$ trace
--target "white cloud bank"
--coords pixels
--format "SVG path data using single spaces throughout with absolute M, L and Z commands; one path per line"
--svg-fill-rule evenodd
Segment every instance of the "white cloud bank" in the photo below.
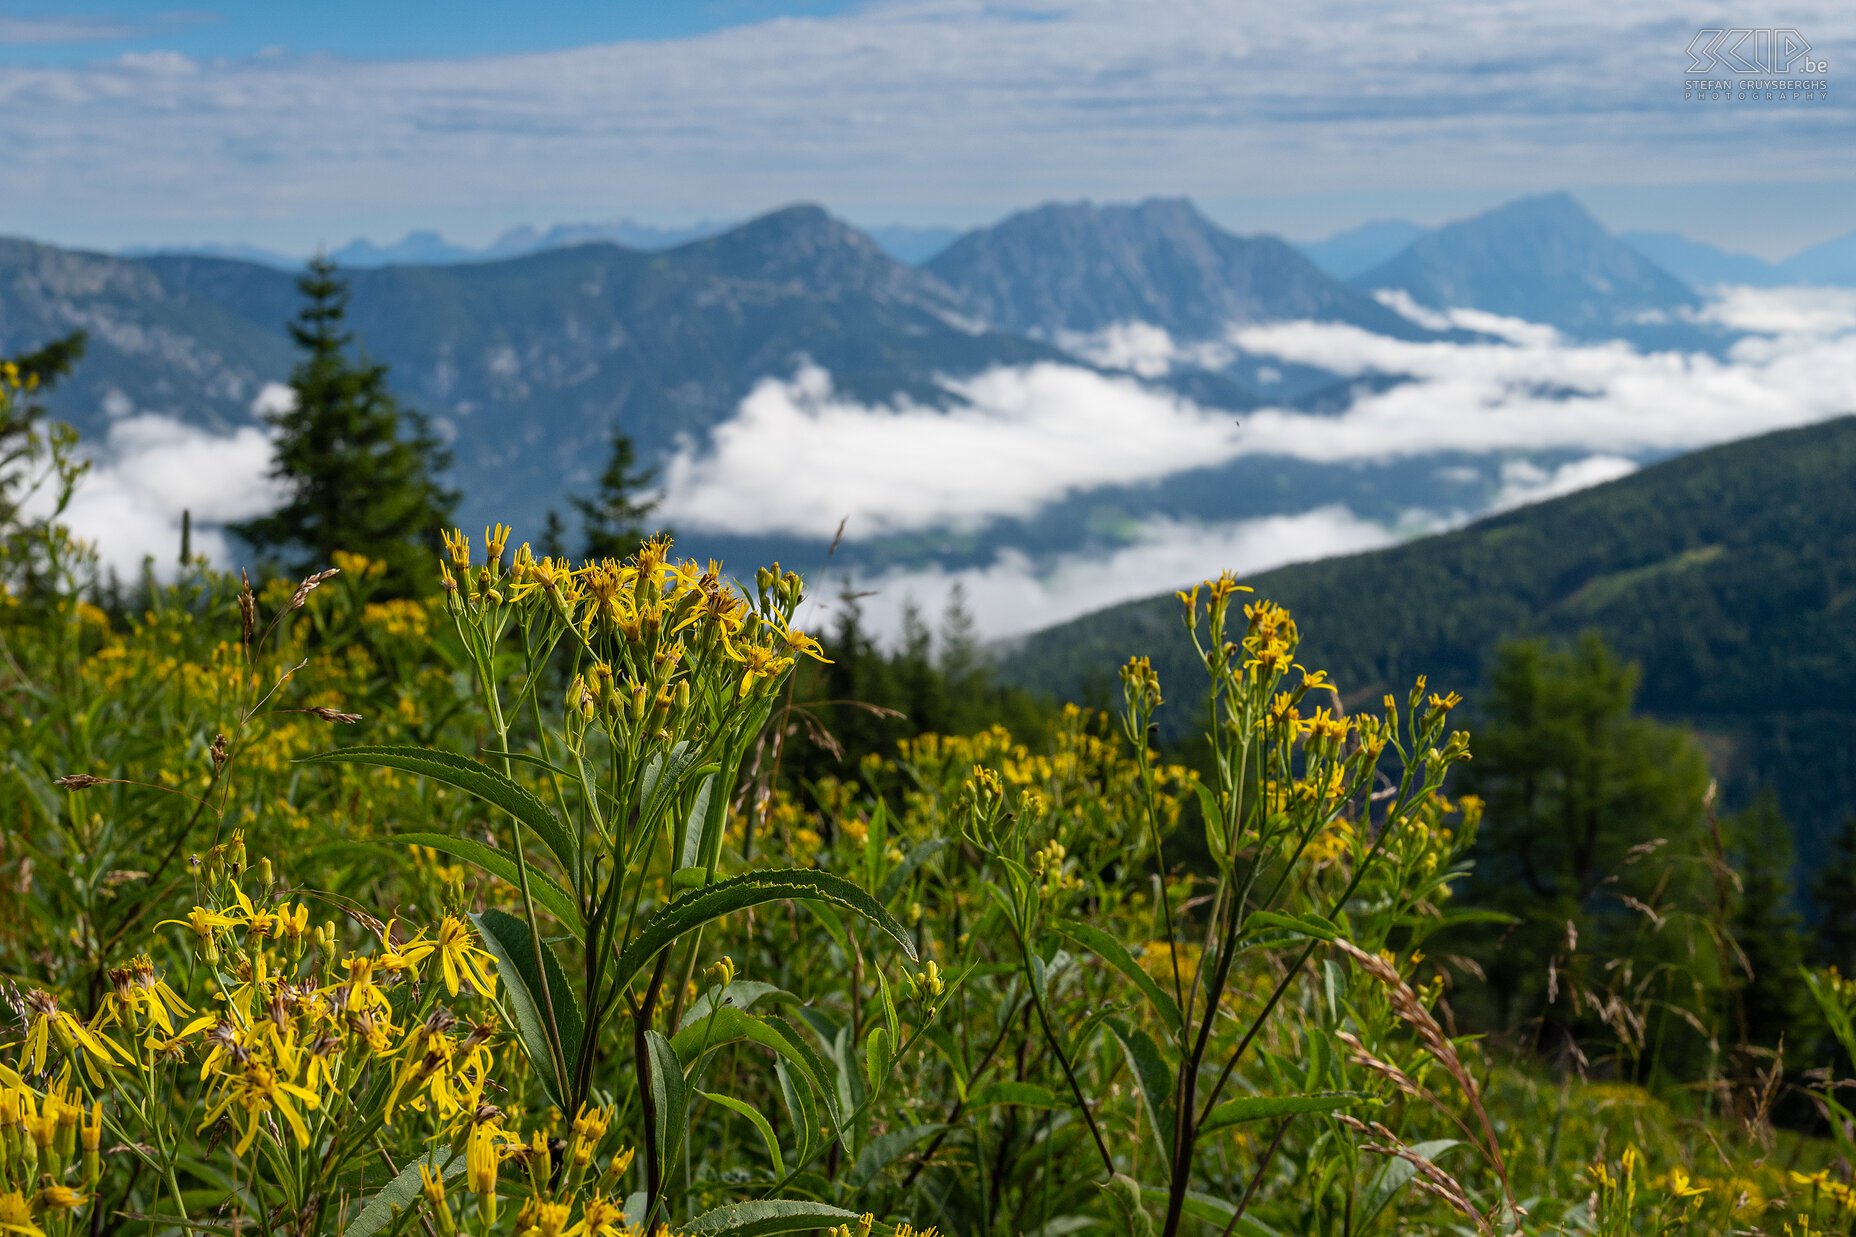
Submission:
M 1301 322 L 1236 329 L 1228 346 L 1353 375 L 1383 371 L 1411 379 L 1380 393 L 1364 389 L 1339 416 L 1268 407 L 1236 418 L 1118 377 L 1054 365 L 996 370 L 948 385 L 967 404 L 950 412 L 909 405 L 869 407 L 836 394 L 821 370 L 761 383 L 705 450 L 686 445 L 667 468 L 666 519 L 682 529 L 831 536 L 843 519 L 848 540 L 1028 514 L 1067 494 L 1106 484 L 1146 482 L 1251 454 L 1341 465 L 1447 452 L 1504 457 L 1486 511 L 1507 509 L 1620 478 L 1649 456 L 1690 449 L 1856 411 L 1856 294 L 1824 289 L 1728 289 L 1702 313 L 1708 320 L 1753 333 L 1721 359 L 1698 353 L 1637 353 L 1624 344 L 1573 342 L 1538 324 L 1455 310 L 1446 319 L 1497 337 L 1482 343 L 1405 342 L 1338 325 Z M 1029 630 L 1114 602 L 1171 588 L 1228 567 L 1245 571 L 1389 543 L 1396 535 L 1337 506 L 1232 524 L 1147 523 L 1114 551 L 1037 563 L 1010 549 L 981 569 L 890 574 L 872 581 L 871 619 L 878 630 L 893 631 L 908 596 L 933 610 L 956 581 L 964 586 L 983 632 L 994 636 Z M 1207 345 L 1178 346 L 1159 328 L 1134 324 L 1088 338 L 1093 358 L 1151 377 L 1178 363 L 1204 363 Z M 1480 511 L 1412 512 L 1401 533 L 1459 524 Z M 1526 457 L 1568 452 L 1579 456 L 1547 467 Z
M 1316 416 L 1276 407 L 1233 417 L 1124 378 L 1055 364 L 1000 369 L 948 384 L 964 405 L 947 411 L 907 404 L 870 407 L 840 395 L 818 368 L 760 383 L 705 447 L 687 446 L 666 465 L 665 521 L 687 532 L 780 533 L 829 538 L 844 518 L 850 539 L 1033 514 L 1063 496 L 1104 485 L 1149 482 L 1249 454 L 1342 464 L 1451 452 L 1502 457 L 1491 509 L 1533 502 L 1627 475 L 1641 457 L 1700 446 L 1856 411 L 1856 294 L 1820 289 L 1730 289 L 1704 311 L 1712 320 L 1755 332 L 1721 359 L 1695 354 L 1639 354 L 1622 345 L 1573 343 L 1526 322 L 1505 325 L 1499 343 L 1406 343 L 1331 324 L 1291 323 L 1235 331 L 1232 346 L 1350 374 L 1380 371 L 1409 375 L 1405 385 L 1360 395 L 1344 414 Z M 1038 562 L 1008 551 L 980 570 L 915 572 L 878 578 L 871 616 L 887 631 L 911 594 L 932 611 L 953 582 L 963 583 L 987 635 L 1021 632 L 1131 597 L 1165 590 L 1229 567 L 1246 571 L 1384 544 L 1409 533 L 1462 521 L 1474 511 L 1413 512 L 1396 531 L 1362 520 L 1342 506 L 1324 506 L 1234 523 L 1146 522 L 1117 549 Z M 217 526 L 263 512 L 281 497 L 268 475 L 271 440 L 256 426 L 218 435 L 143 413 L 113 421 L 67 519 L 119 571 L 134 572 L 147 554 L 165 569 L 177 553 L 181 510 L 192 510 L 196 549 L 225 564 L 229 547 Z M 1179 348 L 1152 327 L 1121 333 L 1126 363 L 1150 373 L 1201 348 Z M 281 387 L 260 395 L 262 408 L 277 408 Z M 1562 457 L 1549 467 L 1526 458 L 1547 452 Z
M 135 414 L 112 423 L 100 448 L 90 451 L 91 467 L 80 483 L 61 521 L 97 551 L 101 567 L 133 580 L 146 558 L 152 558 L 158 575 L 171 578 L 178 563 L 183 511 L 192 514 L 192 551 L 224 566 L 231 562 L 228 541 L 220 526 L 263 514 L 281 503 L 282 491 L 269 476 L 273 444 L 268 434 L 254 425 L 221 435 L 154 414 Z M 29 514 L 44 515 L 51 496 L 40 490 L 27 505 Z
M 1296 513 L 1233 522 L 1202 524 L 1165 520 L 1145 521 L 1131 541 L 1109 553 L 1064 555 L 1049 563 L 1036 563 L 1019 551 L 1007 550 L 985 567 L 961 570 L 894 571 L 854 582 L 859 592 L 869 591 L 859 602 L 868 628 L 891 638 L 900 631 L 903 611 L 911 602 L 919 603 L 930 620 L 934 619 L 957 583 L 978 631 L 988 639 L 1029 633 L 1122 601 L 1187 586 L 1224 567 L 1249 574 L 1294 562 L 1385 547 L 1404 535 L 1438 526 L 1430 522 L 1396 531 L 1362 519 L 1338 504 Z
M 1068 494 L 1096 486 L 1145 482 L 1248 455 L 1340 464 L 1458 451 L 1475 454 L 1578 451 L 1590 454 L 1563 483 L 1622 475 L 1633 457 L 1694 448 L 1856 411 L 1856 293 L 1821 289 L 1732 289 L 1706 310 L 1714 321 L 1753 331 L 1724 358 L 1681 352 L 1638 353 L 1623 343 L 1581 343 L 1534 324 L 1456 310 L 1450 321 L 1500 335 L 1481 343 L 1405 342 L 1339 324 L 1293 322 L 1236 329 L 1229 340 L 1242 349 L 1353 376 L 1377 371 L 1411 379 L 1381 392 L 1364 389 L 1341 415 L 1315 415 L 1275 406 L 1233 417 L 1121 377 L 1053 364 L 998 369 L 946 384 L 965 405 L 948 411 L 912 405 L 868 407 L 839 395 L 818 368 L 761 383 L 705 448 L 686 446 L 667 467 L 665 518 L 683 528 L 830 537 L 843 519 L 849 539 L 1029 514 Z M 1200 363 L 1206 345 L 1177 346 L 1157 327 L 1131 325 L 1092 339 L 1138 373 L 1157 374 L 1173 362 Z M 1551 478 L 1503 477 L 1508 503 Z
M 829 537 L 848 516 L 847 535 L 857 537 L 1030 514 L 1071 492 L 1108 484 L 1159 479 L 1202 464 L 1230 458 L 1241 450 L 1240 428 L 1230 414 L 1205 412 L 1183 399 L 1072 366 L 1043 363 L 991 371 L 947 384 L 965 405 L 946 411 L 909 404 L 873 408 L 838 396 L 824 370 L 808 365 L 790 380 L 764 379 L 742 403 L 736 416 L 716 429 L 707 451 L 685 448 L 666 467 L 663 518 L 673 526 Z

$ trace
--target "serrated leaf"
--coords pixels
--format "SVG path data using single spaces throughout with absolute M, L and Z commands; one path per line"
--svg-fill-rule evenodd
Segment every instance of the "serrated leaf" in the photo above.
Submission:
M 357 746 L 337 749 L 301 758 L 304 763 L 353 763 L 395 768 L 422 776 L 467 792 L 497 807 L 528 827 L 570 874 L 578 870 L 578 842 L 560 819 L 526 788 L 480 762 L 448 752 L 411 746 Z
M 706 989 L 685 1011 L 677 1029 L 681 1031 L 716 1008 L 727 1005 L 745 1011 L 763 1000 L 786 1004 L 797 1004 L 800 998 L 776 985 L 759 981 L 735 980 L 722 990 Z
M 440 833 L 411 832 L 398 834 L 379 840 L 378 845 L 407 845 L 428 847 L 469 862 L 514 887 L 520 887 L 521 877 L 513 854 L 469 839 Z M 581 919 L 572 896 L 550 877 L 531 865 L 528 870 L 529 892 L 535 903 L 549 911 L 578 938 L 584 935 Z
M 912 962 L 918 957 L 906 929 L 865 891 L 841 877 L 823 871 L 786 869 L 755 871 L 682 894 L 658 910 L 624 949 L 616 963 L 611 983 L 621 991 L 649 965 L 657 954 L 694 928 L 735 911 L 770 902 L 790 899 L 822 902 L 843 907 L 864 916 L 898 943 Z
M 704 1237 L 763 1237 L 770 1234 L 814 1231 L 858 1220 L 859 1214 L 827 1204 L 806 1201 L 758 1200 L 727 1205 L 703 1214 L 681 1226 L 682 1233 Z
M 419 1159 L 409 1164 L 372 1196 L 355 1218 L 343 1231 L 343 1237 L 371 1237 L 393 1222 L 396 1210 L 402 1210 L 419 1198 L 422 1186 L 421 1167 L 444 1163 L 440 1174 L 447 1180 L 462 1174 L 467 1166 L 465 1154 L 458 1154 L 445 1159 L 441 1151 L 438 1156 Z

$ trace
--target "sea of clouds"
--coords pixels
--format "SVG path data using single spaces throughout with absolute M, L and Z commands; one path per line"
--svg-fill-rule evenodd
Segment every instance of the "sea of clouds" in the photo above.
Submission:
M 1390 528 L 1331 501 L 1237 522 L 1144 521 L 1109 552 L 1036 558 L 1006 546 L 983 567 L 891 573 L 859 584 L 876 591 L 865 607 L 878 628 L 892 631 L 908 599 L 932 611 L 958 583 L 983 634 L 1007 636 L 1230 568 L 1241 572 L 1362 549 L 1624 476 L 1646 459 L 1856 411 L 1856 290 L 1725 289 L 1696 316 L 1745 335 L 1721 356 L 1568 340 L 1547 327 L 1465 310 L 1438 316 L 1392 297 L 1388 303 L 1418 318 L 1482 332 L 1483 342 L 1403 342 L 1337 324 L 1302 322 L 1240 327 L 1222 341 L 1177 343 L 1157 328 L 1136 325 L 1065 343 L 1095 363 L 1122 366 L 1124 375 L 1047 362 L 945 381 L 957 405 L 864 404 L 835 391 L 829 374 L 813 366 L 760 382 L 707 441 L 687 444 L 665 463 L 663 518 L 687 539 L 718 533 L 830 538 L 841 526 L 848 541 L 1032 515 L 1051 502 L 1098 487 L 1145 482 L 1251 455 L 1339 465 L 1452 452 L 1500 460 L 1485 508 L 1411 510 Z M 174 560 L 181 510 L 192 510 L 196 549 L 224 563 L 229 546 L 217 526 L 259 513 L 278 502 L 266 432 L 255 426 L 217 435 L 153 415 L 131 415 L 114 421 L 66 518 L 119 573 Z M 1207 365 L 1240 350 L 1351 375 L 1400 374 L 1409 380 L 1381 391 L 1362 386 L 1346 411 L 1326 416 L 1273 406 L 1241 415 L 1205 408 L 1142 380 L 1178 364 Z

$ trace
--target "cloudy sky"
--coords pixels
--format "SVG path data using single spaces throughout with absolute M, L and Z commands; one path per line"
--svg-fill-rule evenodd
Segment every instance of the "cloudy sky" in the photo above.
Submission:
M 796 199 L 819 200 L 860 223 L 969 224 L 1042 199 L 1189 193 L 1226 225 L 1308 238 L 1380 214 L 1437 222 L 1531 190 L 1572 188 L 1613 228 L 1666 228 L 1775 257 L 1848 230 L 1856 145 L 1849 90 L 1856 88 L 1856 8 L 1841 0 L 1736 4 L 1732 24 L 1795 28 L 1828 65 L 1828 102 L 1762 105 L 1684 103 L 1688 48 L 1712 13 L 1648 0 L 1456 0 L 1387 4 L 1377 0 L 1324 0 L 1294 5 L 1086 0 L 885 0 L 868 3 L 654 3 L 324 0 L 316 4 L 226 3 L 182 11 L 161 0 L 0 2 L 0 105 L 10 140 L 0 179 L 4 232 L 101 247 L 154 242 L 240 241 L 295 251 L 429 227 L 477 244 L 512 225 L 631 217 L 660 224 L 743 215 Z

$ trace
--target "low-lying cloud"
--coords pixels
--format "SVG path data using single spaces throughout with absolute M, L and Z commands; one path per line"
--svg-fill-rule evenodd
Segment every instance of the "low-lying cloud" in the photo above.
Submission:
M 231 563 L 230 544 L 222 526 L 266 513 L 280 504 L 284 493 L 269 475 L 273 440 L 256 425 L 221 434 L 189 426 L 164 416 L 140 413 L 112 423 L 100 448 L 91 451 L 91 468 L 80 482 L 61 522 L 96 549 L 102 569 L 132 579 L 151 558 L 158 576 L 171 577 L 178 563 L 183 511 L 192 515 L 192 551 L 224 567 Z M 52 496 L 41 488 L 28 504 L 29 514 L 45 515 Z
M 1181 588 L 1226 568 L 1248 575 L 1289 563 L 1384 547 L 1413 532 L 1442 526 L 1434 521 L 1398 531 L 1361 519 L 1343 506 L 1331 505 L 1301 512 L 1234 522 L 1201 524 L 1159 519 L 1144 522 L 1129 542 L 1106 554 L 1069 554 L 1041 564 L 1015 549 L 1002 552 L 987 566 L 960 570 L 893 571 L 855 581 L 865 622 L 873 630 L 890 638 L 900 631 L 904 609 L 916 603 L 932 620 L 958 584 L 978 632 L 988 638 L 1002 638 L 1038 630 L 1124 600 Z
M 736 416 L 716 429 L 705 451 L 689 447 L 672 458 L 665 471 L 664 518 L 674 527 L 831 537 L 843 519 L 852 538 L 1030 514 L 1068 494 L 1098 486 L 1155 479 L 1234 456 L 1243 448 L 1236 419 L 1127 379 L 1056 363 L 997 369 L 945 384 L 963 404 L 947 411 L 908 403 L 871 407 L 838 395 L 824 370 L 807 366 L 791 379 L 764 379 L 742 403 Z
M 1344 413 L 1323 416 L 1274 406 L 1233 418 L 1127 377 L 1047 363 L 945 382 L 962 404 L 948 411 L 908 404 L 871 407 L 840 396 L 817 368 L 760 384 L 706 447 L 686 446 L 666 469 L 666 518 L 691 529 L 830 536 L 843 519 L 849 539 L 1029 514 L 1066 495 L 1100 486 L 1147 482 L 1247 455 L 1346 464 L 1441 453 L 1509 454 L 1583 452 L 1589 455 L 1560 481 L 1505 477 L 1500 503 L 1526 502 L 1530 487 L 1620 476 L 1637 459 L 1813 422 L 1856 409 L 1856 293 L 1826 289 L 1731 289 L 1704 311 L 1712 321 L 1750 333 L 1721 358 L 1697 352 L 1640 352 L 1621 342 L 1577 342 L 1543 326 L 1470 310 L 1432 316 L 1494 336 L 1481 342 L 1403 341 L 1340 324 L 1301 321 L 1235 328 L 1229 346 L 1350 376 L 1394 373 L 1410 380 L 1379 391 L 1363 386 Z M 1117 360 L 1137 375 L 1154 376 L 1177 364 L 1203 364 L 1209 344 L 1177 344 L 1157 326 L 1128 325 L 1085 340 L 1097 361 Z

